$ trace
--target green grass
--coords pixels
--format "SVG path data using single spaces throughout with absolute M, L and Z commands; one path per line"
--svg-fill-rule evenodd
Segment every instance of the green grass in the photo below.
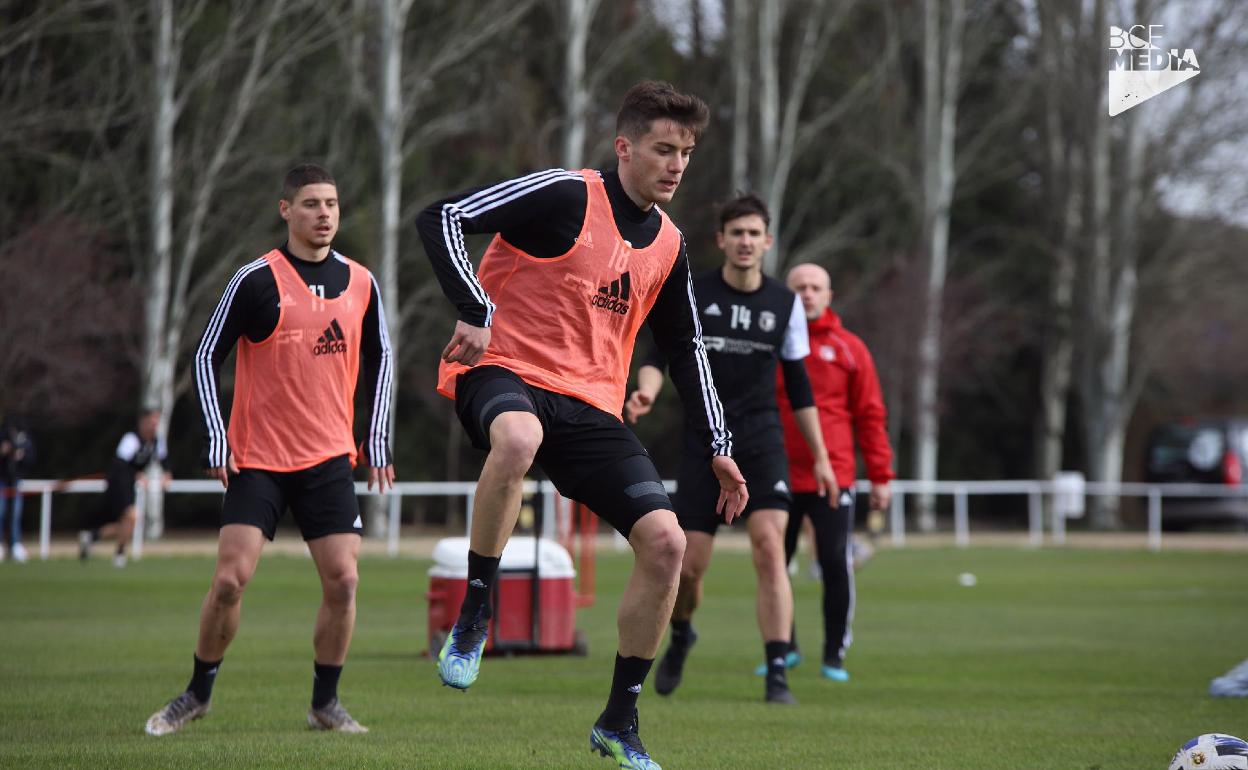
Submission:
M 768 707 L 752 668 L 762 655 L 754 619 L 752 570 L 745 554 L 719 553 L 708 578 L 706 600 L 695 622 L 702 637 L 688 664 L 685 684 L 670 700 L 657 697 L 648 685 L 641 702 L 643 738 L 665 768 L 1112 768 L 1164 768 L 1181 741 L 1214 730 L 1248 737 L 1248 702 L 1207 698 L 1208 680 L 1248 655 L 1248 571 L 1243 554 L 1000 549 L 884 551 L 858 576 L 859 602 L 848 685 L 823 682 L 811 662 L 791 673 L 797 708 Z M 212 714 L 176 736 L 154 740 L 141 732 L 146 717 L 186 684 L 199 606 L 212 567 L 206 558 L 150 558 L 117 572 L 102 559 L 84 567 L 72 561 L 0 566 L 0 766 L 74 768 L 348 767 L 353 768 L 608 768 L 608 761 L 589 754 L 586 733 L 605 700 L 614 652 L 614 609 L 630 560 L 610 553 L 600 560 L 599 603 L 577 617 L 591 644 L 589 657 L 486 659 L 480 681 L 466 695 L 438 685 L 433 664 L 424 657 L 426 562 L 369 559 L 363 561 L 358 626 L 342 685 L 343 702 L 373 731 L 364 737 L 311 733 L 303 726 L 311 679 L 310 630 L 320 594 L 309 559 L 266 556 L 244 602 L 243 627 L 218 676 Z M 808 649 L 818 649 L 818 586 L 803 577 L 797 580 L 798 620 Z M 964 570 L 978 575 L 978 586 L 964 589 L 955 579 Z

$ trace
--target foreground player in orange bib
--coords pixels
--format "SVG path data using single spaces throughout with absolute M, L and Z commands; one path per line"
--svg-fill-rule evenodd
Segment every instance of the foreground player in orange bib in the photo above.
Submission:
M 348 732 L 367 732 L 338 702 L 337 687 L 354 627 L 358 553 L 362 526 L 352 473 L 358 455 L 353 432 L 354 395 L 361 362 L 372 411 L 364 454 L 369 464 L 369 488 L 376 484 L 382 492 L 394 483 L 388 436 L 392 358 L 377 284 L 367 269 L 330 248 L 340 220 L 336 182 L 326 169 L 309 164 L 296 167 L 286 175 L 279 211 L 288 226 L 288 243 L 241 268 L 229 283 L 206 328 L 196 355 L 196 380 L 205 429 L 207 473 L 225 486 L 216 570 L 202 608 L 192 678 L 186 690 L 149 718 L 145 730 L 152 735 L 170 734 L 207 712 L 216 673 L 239 625 L 242 594 L 255 571 L 266 539 L 273 540 L 278 522 L 289 507 L 316 565 L 324 591 L 312 639 L 315 654 L 312 705 L 306 720 L 312 728 Z M 236 341 L 238 348 L 233 404 L 227 434 L 218 403 L 218 370 Z
M 706 104 L 663 83 L 643 82 L 629 90 L 617 118 L 616 169 L 571 171 L 553 169 L 461 194 L 429 207 L 419 217 L 418 228 L 443 289 L 461 314 L 439 371 L 439 392 L 454 399 L 460 420 L 475 446 L 488 451 L 476 494 L 469 550 L 469 589 L 458 620 L 439 656 L 438 672 L 445 685 L 465 690 L 477 679 L 491 611 L 489 597 L 503 548 L 517 520 L 524 475 L 536 460 L 562 494 L 586 504 L 627 538 L 637 559 L 618 612 L 619 644 L 610 696 L 590 735 L 590 746 L 625 768 L 657 768 L 638 737 L 636 703 L 672 609 L 686 542 L 660 478 L 644 448 L 620 419 L 635 338 L 644 320 L 669 359 L 672 375 L 702 440 L 700 450 L 719 484 L 718 506 L 731 521 L 748 501 L 745 482 L 731 457 L 731 442 L 701 340 L 683 237 L 659 206 L 672 200 L 707 118 Z M 497 233 L 475 273 L 464 246 L 464 233 Z

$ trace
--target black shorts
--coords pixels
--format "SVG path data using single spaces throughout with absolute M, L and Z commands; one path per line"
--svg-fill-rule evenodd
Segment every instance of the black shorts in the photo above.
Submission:
M 305 542 L 332 534 L 351 533 L 362 535 L 363 530 L 350 462 L 346 456 L 339 456 L 302 470 L 290 472 L 278 472 L 246 468 L 230 478 L 221 513 L 221 525 L 242 524 L 258 527 L 270 541 L 274 539 L 278 522 L 289 506 Z
M 136 496 L 134 479 L 124 481 L 109 479 L 106 489 L 99 506 L 90 519 L 88 528 L 95 529 L 110 523 L 118 521 L 127 509 L 136 505 Z
M 721 488 L 712 470 L 709 458 L 703 459 L 695 451 L 696 441 L 687 436 L 685 458 L 679 471 L 675 501 L 679 523 L 684 530 L 705 532 L 714 535 L 724 518 L 715 511 Z M 773 509 L 788 511 L 792 500 L 787 460 L 782 441 L 769 440 L 761 443 L 761 448 L 746 454 L 734 454 L 734 459 L 747 483 L 749 500 L 738 520 L 744 521 L 754 510 Z
M 460 376 L 456 386 L 456 412 L 474 447 L 489 451 L 489 428 L 496 416 L 505 412 L 522 411 L 536 415 L 543 429 L 543 439 L 536 456 L 537 463 L 563 496 L 581 502 L 626 537 L 635 523 L 651 511 L 673 508 L 661 479 L 643 445 L 619 418 L 574 398 L 531 386 L 510 370 L 496 366 L 478 367 Z

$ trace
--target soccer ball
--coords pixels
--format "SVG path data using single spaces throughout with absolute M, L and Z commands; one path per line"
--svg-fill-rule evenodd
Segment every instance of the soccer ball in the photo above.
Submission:
M 1170 763 L 1169 770 L 1248 770 L 1248 742 L 1229 735 L 1215 733 L 1202 735 L 1183 744 Z

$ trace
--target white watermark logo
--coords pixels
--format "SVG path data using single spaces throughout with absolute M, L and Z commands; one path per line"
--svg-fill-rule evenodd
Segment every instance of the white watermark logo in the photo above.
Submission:
M 1135 24 L 1124 29 L 1116 26 L 1110 26 L 1109 47 L 1111 54 L 1111 68 L 1108 74 L 1108 110 L 1110 116 L 1115 116 L 1200 74 L 1200 67 L 1193 49 L 1162 48 L 1158 43 L 1162 37 L 1162 25 Z

